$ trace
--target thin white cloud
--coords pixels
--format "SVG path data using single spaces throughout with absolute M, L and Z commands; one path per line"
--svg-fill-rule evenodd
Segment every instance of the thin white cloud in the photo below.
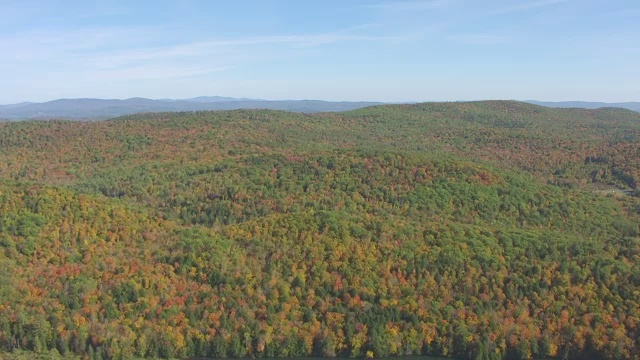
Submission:
M 348 34 L 341 30 L 336 32 L 306 35 L 292 35 L 249 37 L 230 39 L 220 39 L 185 43 L 162 47 L 126 49 L 118 51 L 96 52 L 83 57 L 85 62 L 99 68 L 113 68 L 139 62 L 184 59 L 208 56 L 224 56 L 229 57 L 235 51 L 239 51 L 244 47 L 251 47 L 256 48 L 267 47 L 271 49 L 275 47 L 301 48 L 328 45 L 343 42 L 374 41 L 400 41 L 406 38 L 402 36 L 377 36 Z M 256 49 L 255 53 L 260 54 Z
M 563 3 L 569 0 L 538 0 L 536 1 L 525 1 L 520 3 L 516 5 L 508 6 L 494 10 L 491 13 L 496 15 L 507 14 L 526 11 L 558 4 Z
M 171 40 L 171 34 L 174 29 L 163 29 L 152 27 L 134 27 L 88 28 L 69 30 L 59 30 L 43 29 L 15 34 L 0 36 L 0 61 L 33 63 L 37 62 L 71 66 L 80 66 L 97 70 L 133 66 L 146 63 L 161 63 L 165 61 L 185 60 L 209 57 L 215 61 L 221 58 L 232 58 L 234 53 L 246 52 L 250 46 L 254 57 L 259 57 L 260 51 L 271 51 L 287 49 L 298 49 L 324 46 L 344 42 L 383 41 L 399 41 L 406 40 L 407 36 L 370 35 L 362 30 L 376 26 L 376 24 L 363 24 L 331 32 L 308 34 L 253 36 L 235 38 L 192 41 L 181 41 L 173 35 L 173 45 L 149 46 L 161 38 Z
M 128 47 L 151 40 L 156 36 L 158 29 L 144 27 L 114 28 L 107 27 L 103 28 L 86 28 L 71 30 L 39 29 L 10 35 L 0 36 L 0 59 L 33 61 L 42 59 L 52 61 L 67 56 L 75 56 L 79 53 L 89 53 L 106 48 L 119 48 Z
M 181 79 L 196 77 L 209 77 L 213 74 L 265 61 L 294 56 L 304 56 L 308 48 L 320 48 L 334 44 L 352 42 L 395 41 L 407 40 L 409 36 L 372 35 L 364 29 L 375 28 L 377 24 L 364 24 L 325 33 L 253 36 L 232 38 L 194 39 L 179 40 L 179 34 L 170 38 L 172 30 L 134 27 L 90 28 L 67 30 L 35 30 L 17 34 L 0 36 L 0 64 L 6 63 L 14 74 L 21 74 L 22 81 L 33 81 L 44 76 L 49 80 L 79 77 L 86 81 L 104 82 L 109 81 Z M 168 37 L 170 44 L 149 46 Z
M 452 0 L 431 0 L 429 1 L 391 1 L 379 3 L 371 5 L 365 5 L 366 8 L 390 11 L 412 11 L 427 10 L 447 7 L 451 5 L 456 1 Z
M 453 41 L 461 44 L 472 45 L 494 45 L 502 43 L 506 41 L 506 37 L 502 36 L 491 35 L 485 34 L 466 34 L 462 35 L 455 35 L 449 36 L 449 39 Z
M 154 80 L 165 79 L 184 78 L 221 72 L 228 69 L 224 67 L 190 67 L 163 65 L 154 65 L 150 66 L 137 66 L 118 69 L 113 69 L 101 71 L 94 74 L 86 74 L 98 80 L 119 81 L 144 80 Z

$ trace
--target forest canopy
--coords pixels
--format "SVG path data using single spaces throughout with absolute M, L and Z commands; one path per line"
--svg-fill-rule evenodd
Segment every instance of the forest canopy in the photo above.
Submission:
M 312 115 L 266 110 L 137 114 L 101 122 L 33 121 L 0 124 L 0 349 L 5 352 L 56 353 L 94 358 L 169 357 L 248 357 L 434 355 L 471 359 L 589 358 L 638 359 L 640 352 L 640 203 L 640 113 L 619 109 L 552 109 L 511 101 L 374 106 L 349 112 Z

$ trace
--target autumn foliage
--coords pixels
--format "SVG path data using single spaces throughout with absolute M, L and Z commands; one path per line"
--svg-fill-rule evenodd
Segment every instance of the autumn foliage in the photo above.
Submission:
M 640 114 L 622 110 L 549 109 L 514 101 L 380 106 L 343 113 L 310 115 L 270 111 L 248 111 L 142 114 L 101 122 L 21 122 L 0 124 L 0 350 L 54 351 L 94 358 L 169 357 L 246 357 L 440 355 L 471 359 L 590 358 L 637 359 L 640 352 L 640 200 L 635 196 L 640 175 Z M 629 191 L 629 195 L 604 196 L 601 186 Z

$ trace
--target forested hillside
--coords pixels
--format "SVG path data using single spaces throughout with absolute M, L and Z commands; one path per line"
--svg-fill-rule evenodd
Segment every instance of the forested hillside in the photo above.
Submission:
M 101 122 L 48 121 L 0 124 L 0 349 L 6 353 L 21 351 L 102 358 L 159 357 L 245 357 L 439 355 L 468 359 L 541 358 L 640 359 L 640 198 L 640 113 L 619 109 L 552 109 L 518 102 L 492 101 L 468 103 L 435 103 L 375 106 L 349 112 L 311 115 L 265 110 L 139 114 Z

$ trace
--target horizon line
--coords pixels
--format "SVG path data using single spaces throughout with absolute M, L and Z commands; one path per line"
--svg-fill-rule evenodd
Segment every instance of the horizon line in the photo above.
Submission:
M 550 103 L 573 103 L 571 102 L 586 103 L 621 104 L 632 103 L 640 103 L 640 100 L 636 101 L 613 101 L 591 100 L 549 100 L 527 99 L 499 98 L 468 99 L 448 100 L 402 100 L 398 101 L 380 100 L 333 100 L 314 98 L 289 98 L 275 99 L 213 95 L 199 95 L 199 96 L 184 98 L 171 98 L 167 97 L 161 98 L 154 98 L 139 96 L 124 98 L 77 97 L 64 97 L 41 101 L 30 101 L 28 100 L 16 102 L 1 102 L 0 106 L 7 106 L 25 104 L 43 104 L 56 101 L 67 100 L 92 100 L 115 101 L 124 101 L 137 99 L 155 101 L 190 101 L 200 98 L 222 98 L 230 100 L 221 100 L 217 102 L 234 101 L 259 101 L 272 102 L 295 101 L 309 101 L 357 103 L 401 104 L 422 103 L 435 102 L 433 103 L 444 102 L 467 102 L 490 101 L 515 101 L 529 103 L 533 102 Z

